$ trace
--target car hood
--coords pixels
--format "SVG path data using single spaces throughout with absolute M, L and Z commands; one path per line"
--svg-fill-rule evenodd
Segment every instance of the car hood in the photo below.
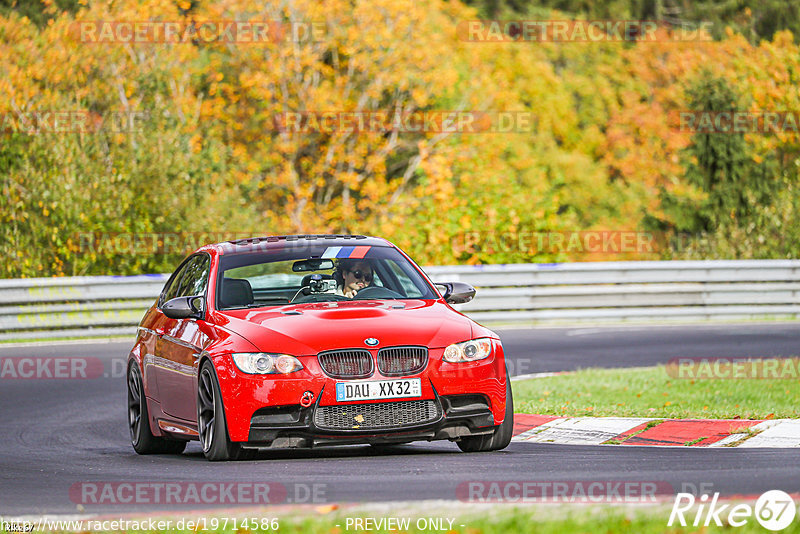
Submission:
M 432 348 L 442 348 L 452 343 L 471 339 L 473 322 L 440 301 L 426 300 L 403 300 L 399 301 L 372 301 L 309 303 L 259 309 L 229 310 L 217 313 L 217 324 L 244 337 L 264 352 L 280 352 L 298 355 L 312 355 L 325 350 L 341 348 L 368 348 L 364 339 L 373 338 L 378 340 L 377 348 L 400 345 L 422 345 Z

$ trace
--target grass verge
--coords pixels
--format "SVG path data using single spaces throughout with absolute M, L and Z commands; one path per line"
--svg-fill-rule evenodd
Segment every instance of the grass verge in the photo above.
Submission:
M 800 379 L 688 379 L 671 377 L 665 366 L 642 368 L 618 369 L 588 369 L 566 374 L 513 382 L 516 412 L 568 416 L 609 416 L 628 417 L 733 419 L 800 418 Z

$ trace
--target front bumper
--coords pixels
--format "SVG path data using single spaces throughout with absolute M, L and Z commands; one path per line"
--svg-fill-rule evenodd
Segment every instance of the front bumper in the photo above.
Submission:
M 316 411 L 321 407 L 344 407 L 336 400 L 335 387 L 339 380 L 328 377 L 320 367 L 316 356 L 300 356 L 303 369 L 282 377 L 249 375 L 240 372 L 228 353 L 212 357 L 219 379 L 229 437 L 234 442 L 256 443 L 260 446 L 289 447 L 306 447 L 329 443 L 401 442 L 418 440 L 457 439 L 463 436 L 485 434 L 504 421 L 507 383 L 502 345 L 498 341 L 490 358 L 474 362 L 454 364 L 442 361 L 443 349 L 430 349 L 427 368 L 413 376 L 421 379 L 422 395 L 414 399 L 395 399 L 387 402 L 400 402 L 414 400 L 434 402 L 438 416 L 419 424 L 398 425 L 377 429 L 352 428 L 359 425 L 356 421 L 347 429 L 325 428 L 315 422 Z M 484 399 L 483 408 L 466 410 L 451 399 L 478 395 Z M 299 403 L 305 392 L 313 395 L 313 403 L 305 409 Z M 399 377 L 384 377 L 377 372 L 367 380 L 395 379 Z M 364 401 L 353 405 L 381 404 L 388 401 Z
M 323 408 L 317 403 L 306 408 L 299 405 L 262 408 L 252 416 L 246 447 L 256 447 L 291 448 L 295 447 L 308 448 L 318 446 L 366 443 L 386 444 L 425 440 L 457 440 L 462 437 L 489 434 L 495 430 L 495 420 L 484 395 L 460 395 L 439 397 L 430 401 L 435 412 L 423 422 L 365 428 L 357 422 L 350 428 L 331 428 L 320 425 L 319 410 Z M 343 412 L 351 408 L 355 411 L 370 404 L 338 406 Z M 394 401 L 385 403 L 389 405 L 398 403 Z

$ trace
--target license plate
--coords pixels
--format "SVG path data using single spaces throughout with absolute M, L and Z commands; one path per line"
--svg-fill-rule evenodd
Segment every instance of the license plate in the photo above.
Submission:
M 421 397 L 421 379 L 417 378 L 409 379 L 358 382 L 344 383 L 340 382 L 336 384 L 336 398 L 337 402 L 360 400 L 370 400 L 377 399 L 398 398 Z

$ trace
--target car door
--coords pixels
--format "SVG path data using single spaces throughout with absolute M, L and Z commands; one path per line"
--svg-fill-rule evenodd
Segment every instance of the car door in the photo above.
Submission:
M 172 326 L 170 319 L 165 316 L 161 310 L 164 303 L 177 296 L 182 278 L 186 271 L 189 261 L 184 261 L 174 272 L 160 294 L 154 319 L 145 333 L 148 337 L 146 345 L 151 348 L 151 352 L 143 356 L 143 368 L 145 381 L 148 385 L 148 394 L 155 400 L 161 403 L 161 399 L 159 394 L 157 377 L 160 366 L 160 354 L 164 350 L 162 337 L 166 328 Z M 155 340 L 149 340 L 151 336 Z
M 201 353 L 209 343 L 204 321 L 193 318 L 181 319 L 170 319 L 165 316 L 159 343 L 158 363 L 156 372 L 159 395 L 162 411 L 170 416 L 190 422 L 196 418 L 196 381 L 198 361 Z M 175 295 L 176 297 L 195 296 L 205 296 L 210 268 L 210 257 L 204 252 L 193 257 L 187 262 Z

